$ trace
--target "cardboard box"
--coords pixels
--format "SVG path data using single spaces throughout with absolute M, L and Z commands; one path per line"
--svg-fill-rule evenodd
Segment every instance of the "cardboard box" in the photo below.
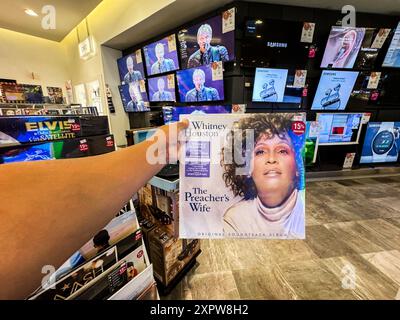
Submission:
M 0 147 L 16 145 L 28 143 L 69 139 L 109 134 L 108 120 L 106 116 L 23 116 L 19 117 L 0 117 Z
M 149 232 L 149 245 L 148 249 L 153 265 L 154 275 L 164 286 L 168 286 L 180 272 L 192 259 L 200 249 L 200 241 L 196 239 L 192 240 L 185 239 L 183 240 L 174 238 L 173 234 L 167 231 L 169 230 L 162 227 L 158 227 Z

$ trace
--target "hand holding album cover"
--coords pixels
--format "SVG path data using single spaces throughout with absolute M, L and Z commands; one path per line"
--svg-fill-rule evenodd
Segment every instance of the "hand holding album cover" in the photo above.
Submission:
M 199 115 L 181 115 L 181 119 L 186 118 L 190 120 L 190 126 L 186 131 L 185 141 L 182 145 L 180 161 L 180 228 L 180 238 L 222 238 L 227 237 L 277 239 L 305 239 L 305 176 L 303 156 L 305 141 L 305 113 L 294 114 L 222 114 L 211 117 Z

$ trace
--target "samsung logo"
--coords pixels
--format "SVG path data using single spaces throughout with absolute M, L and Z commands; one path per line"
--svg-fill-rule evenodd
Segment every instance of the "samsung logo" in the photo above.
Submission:
M 275 48 L 273 47 L 283 48 L 287 48 L 287 43 L 271 42 L 267 42 L 267 46 L 270 47 Z

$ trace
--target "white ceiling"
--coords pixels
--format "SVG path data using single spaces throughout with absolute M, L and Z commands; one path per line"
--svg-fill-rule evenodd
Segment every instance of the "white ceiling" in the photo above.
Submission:
M 103 0 L 0 0 L 0 28 L 3 28 L 56 41 L 60 41 L 81 21 Z M 53 5 L 56 10 L 56 30 L 47 30 L 43 29 L 41 24 L 42 18 L 46 15 L 41 13 L 44 5 Z M 27 16 L 24 11 L 26 9 L 32 9 L 40 16 L 36 17 Z
M 160 11 L 107 42 L 105 45 L 116 49 L 123 50 L 174 28 L 200 16 L 225 5 L 234 0 L 177 0 Z M 341 10 L 344 5 L 351 4 L 360 12 L 379 13 L 383 14 L 400 15 L 400 0 L 380 0 L 376 1 L 370 0 L 243 0 L 245 1 L 275 4 L 299 6 L 327 9 Z

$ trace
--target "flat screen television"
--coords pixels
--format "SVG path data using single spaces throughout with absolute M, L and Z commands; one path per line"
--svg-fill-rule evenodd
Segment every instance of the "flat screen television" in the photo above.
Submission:
M 354 64 L 354 69 L 367 70 L 372 70 L 375 66 L 375 62 L 377 58 L 379 53 L 379 49 L 371 47 L 376 36 L 378 32 L 378 30 L 374 28 L 365 28 L 365 34 L 357 57 Z
M 175 74 L 169 74 L 167 75 L 150 78 L 148 79 L 149 97 L 150 102 L 172 102 L 176 101 L 175 86 Z
M 400 122 L 369 122 L 367 129 L 361 154 L 360 162 L 361 164 L 378 163 L 397 162 L 400 150 Z
M 119 90 L 123 106 L 126 112 L 141 112 L 150 110 L 149 105 L 147 94 L 145 90 L 136 82 L 119 86 Z
M 230 28 L 224 28 L 225 22 L 223 21 L 231 19 L 230 15 L 235 14 L 233 9 L 233 13 L 228 11 L 199 23 L 178 31 L 178 38 L 181 63 L 181 68 L 183 69 L 196 67 L 220 61 L 224 62 L 229 61 L 233 61 L 235 58 L 235 31 Z
M 400 21 L 395 30 L 392 39 L 385 57 L 382 66 L 385 67 L 389 67 L 400 68 Z
M 324 145 L 333 145 L 358 144 L 361 130 L 361 122 L 363 115 L 362 113 L 318 113 L 316 122 L 317 121 L 320 129 L 319 133 L 318 142 L 317 142 L 319 146 Z
M 43 103 L 43 93 L 41 85 L 40 85 L 21 84 L 23 91 L 25 99 L 25 102 L 30 103 Z
M 177 71 L 177 77 L 179 93 L 181 102 L 186 102 L 190 103 L 194 102 L 211 101 L 217 101 L 224 100 L 224 83 L 222 69 L 222 62 L 215 62 L 215 63 L 185 70 Z
M 359 72 L 349 71 L 323 70 L 313 102 L 311 110 L 343 110 L 345 109 Z
M 295 73 L 286 69 L 257 68 L 256 68 L 255 80 L 254 81 L 252 101 L 255 102 L 271 102 L 294 103 L 300 104 L 301 102 L 303 88 L 294 86 Z
M 118 59 L 117 61 L 120 78 L 122 84 L 127 84 L 145 79 L 144 72 L 144 66 L 141 52 L 140 48 L 133 53 Z
M 179 121 L 179 115 L 184 114 L 212 114 L 227 113 L 231 113 L 232 107 L 227 105 L 214 105 L 212 106 L 198 106 L 176 107 L 163 107 L 163 113 L 165 125 L 166 124 Z
M 365 28 L 332 26 L 327 42 L 321 64 L 321 68 L 352 68 L 359 52 L 365 33 Z
M 245 21 L 245 27 L 244 38 L 241 44 L 241 57 L 240 64 L 245 67 L 257 67 L 284 68 L 288 69 L 293 68 L 304 69 L 308 59 L 310 44 L 301 42 L 301 38 L 303 27 L 303 22 L 253 18 L 248 17 Z
M 179 69 L 179 65 L 175 33 L 162 39 L 143 47 L 144 56 L 145 58 L 147 75 L 149 76 L 174 71 Z
M 382 74 L 381 81 L 381 87 L 377 89 L 381 89 L 380 93 L 380 97 L 378 99 L 378 104 L 384 106 L 400 106 L 400 72 L 389 72 Z

